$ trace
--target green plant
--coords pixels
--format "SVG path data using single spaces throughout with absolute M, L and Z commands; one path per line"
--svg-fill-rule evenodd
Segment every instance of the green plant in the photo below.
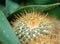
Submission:
M 10 25 L 3 12 L 1 10 L 0 13 L 0 41 L 4 44 L 20 44 L 17 38 L 12 29 Z
M 60 17 L 60 15 L 59 15 L 60 13 L 59 12 L 56 12 L 59 11 L 57 10 L 57 11 L 53 11 L 56 10 L 56 8 L 60 6 L 60 3 L 52 4 L 51 5 L 30 5 L 30 6 L 25 6 L 25 7 L 24 6 L 19 9 L 17 11 L 11 14 L 10 16 L 7 17 L 7 19 L 6 19 L 6 17 L 2 14 L 2 12 L 0 12 L 1 13 L 1 15 L 0 15 L 0 23 L 1 25 L 0 25 L 0 35 L 1 36 L 0 39 L 4 44 L 19 44 L 19 40 L 17 38 L 15 34 L 15 32 L 13 32 L 13 29 L 11 28 L 11 25 L 9 24 L 10 21 L 13 20 L 14 16 L 20 13 L 24 13 L 26 10 L 28 13 L 34 11 L 46 13 L 45 14 L 48 13 L 50 15 L 50 14 L 56 17 L 57 18 Z M 11 37 L 8 38 L 6 38 L 6 34 L 8 34 L 10 36 L 11 35 Z M 3 33 L 3 30 L 5 30 L 4 32 L 6 31 L 6 33 Z M 59 14 L 57 15 L 57 13 L 59 13 Z M 9 20 L 9 22 L 7 20 Z M 13 39 L 16 39 L 16 40 Z M 52 13 L 54 13 L 52 14 Z M 54 14 L 55 14 L 55 15 Z M 2 34 L 1 34 L 2 33 Z M 17 40 L 17 41 L 16 41 Z

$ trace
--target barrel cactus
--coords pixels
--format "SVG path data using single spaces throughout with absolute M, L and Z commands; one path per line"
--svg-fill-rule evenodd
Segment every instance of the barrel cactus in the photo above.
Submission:
M 15 33 L 21 44 L 60 44 L 60 31 L 59 33 L 60 29 L 59 26 L 60 28 L 60 23 L 59 25 L 60 22 L 57 18 L 57 17 L 52 14 L 50 14 L 50 11 L 53 10 L 60 5 L 60 3 L 55 3 L 57 4 L 43 5 L 31 5 L 22 7 L 17 11 L 13 13 L 9 16 L 7 18 L 11 25 L 13 29 L 13 30 Z

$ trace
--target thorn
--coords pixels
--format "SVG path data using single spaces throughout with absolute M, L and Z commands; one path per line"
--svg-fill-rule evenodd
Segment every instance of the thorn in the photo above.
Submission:
M 19 16 L 21 15 L 17 14 L 18 17 L 21 17 Z
M 27 11 L 25 10 L 24 11 L 27 15 Z
M 48 16 L 48 12 L 45 16 L 46 18 Z
M 13 16 L 18 19 L 18 16 L 16 15 Z
M 9 22 L 13 25 L 14 25 L 14 22 L 12 21 Z

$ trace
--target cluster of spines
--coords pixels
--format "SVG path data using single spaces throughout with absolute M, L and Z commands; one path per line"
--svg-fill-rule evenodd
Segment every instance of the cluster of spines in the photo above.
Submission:
M 16 31 L 18 26 L 17 24 L 19 24 L 19 22 L 21 21 L 21 19 L 23 20 L 24 17 L 29 14 L 25 11 L 26 14 L 23 13 L 22 14 L 20 13 L 21 15 L 18 14 L 17 15 L 14 15 L 16 19 L 13 19 L 13 21 L 11 21 L 11 24 L 13 24 L 15 32 L 18 32 L 18 31 Z M 48 13 L 44 16 L 44 15 L 42 15 L 44 18 L 47 17 Z M 33 15 L 35 15 L 35 12 L 32 12 Z M 52 21 L 56 19 L 54 19 L 53 18 L 49 20 L 52 20 Z M 37 13 L 37 15 L 41 13 Z M 42 19 L 43 21 L 44 19 Z M 25 38 L 26 40 L 27 38 Z M 57 44 L 56 42 L 55 44 Z M 15 21 L 15 22 L 12 22 Z M 20 33 L 18 34 L 19 35 Z M 54 28 L 56 28 L 54 27 Z M 19 29 L 21 31 L 21 30 Z M 33 40 L 33 38 L 32 39 Z M 28 18 L 27 18 L 28 19 Z M 53 19 L 53 20 L 52 19 Z M 22 32 L 21 32 L 22 33 Z M 20 38 L 21 39 L 21 38 Z M 23 41 L 24 42 L 24 41 Z M 54 44 L 54 43 L 53 43 Z

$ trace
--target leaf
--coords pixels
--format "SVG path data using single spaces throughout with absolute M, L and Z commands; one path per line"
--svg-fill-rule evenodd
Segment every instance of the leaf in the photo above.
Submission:
M 60 19 L 60 6 L 57 7 L 51 10 L 47 11 L 49 14 L 54 16 L 58 19 Z
M 1 5 L 0 6 L 0 10 L 2 10 L 6 15 L 6 11 L 5 6 Z
M 12 14 L 18 14 L 25 11 L 33 11 L 34 8 L 34 11 L 39 11 L 43 12 L 44 11 L 48 11 L 53 9 L 60 5 L 60 3 L 55 3 L 55 4 L 43 5 L 32 5 L 24 6 L 19 9 L 15 12 Z
M 13 31 L 13 30 L 9 23 L 4 15 L 2 11 L 0 11 L 0 41 L 4 43 L 2 44 L 20 44 L 14 32 Z
M 17 10 L 20 6 L 19 4 L 18 6 L 18 4 L 11 1 L 12 0 L 7 0 L 6 3 L 6 7 L 8 15 L 6 16 L 8 16 Z

